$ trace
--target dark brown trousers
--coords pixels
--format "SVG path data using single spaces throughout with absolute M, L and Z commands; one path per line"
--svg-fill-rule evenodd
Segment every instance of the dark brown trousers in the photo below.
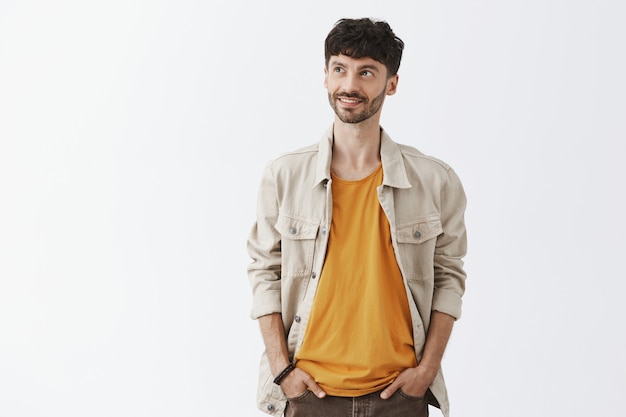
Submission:
M 327 396 L 321 399 L 316 397 L 310 390 L 299 397 L 289 399 L 284 415 L 286 417 L 429 417 L 427 397 L 415 397 L 409 396 L 400 391 L 396 391 L 392 397 L 386 400 L 380 399 L 380 391 L 362 396 L 356 397 L 347 397 Z

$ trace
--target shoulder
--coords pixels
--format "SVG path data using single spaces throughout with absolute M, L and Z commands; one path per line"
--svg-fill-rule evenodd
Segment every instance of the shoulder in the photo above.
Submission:
M 460 185 L 460 180 L 453 168 L 446 162 L 438 157 L 426 154 L 415 147 L 407 144 L 392 142 L 396 148 L 396 155 L 399 155 L 407 177 L 411 184 L 419 184 L 423 187 L 443 187 L 456 184 Z
M 319 143 L 314 144 L 303 147 L 293 150 L 282 153 L 275 158 L 269 161 L 267 165 L 278 167 L 291 164 L 300 162 L 304 160 L 313 158 L 317 156 L 319 149 Z
M 442 160 L 436 157 L 424 153 L 415 147 L 402 142 L 395 142 L 384 128 L 381 132 L 381 154 L 384 154 L 392 160 L 401 159 L 407 169 L 430 170 L 445 172 L 450 170 L 450 166 Z
M 302 164 L 308 161 L 315 161 L 319 158 L 324 159 L 330 158 L 332 153 L 332 134 L 333 130 L 332 125 L 326 129 L 326 130 L 322 136 L 317 142 L 313 142 L 309 145 L 301 147 L 295 149 L 281 154 L 277 157 L 269 162 L 268 165 L 273 166 L 277 168 L 285 166 L 290 166 L 294 164 Z
M 308 171 L 309 171 L 315 168 L 319 150 L 319 144 L 314 144 L 282 153 L 267 163 L 266 168 L 274 176 L 288 175 L 291 176 L 297 173 L 303 174 Z
M 422 168 L 429 168 L 435 170 L 449 171 L 451 168 L 449 164 L 438 158 L 424 153 L 412 146 L 403 144 L 396 144 L 399 148 L 404 160 L 411 166 L 418 166 Z

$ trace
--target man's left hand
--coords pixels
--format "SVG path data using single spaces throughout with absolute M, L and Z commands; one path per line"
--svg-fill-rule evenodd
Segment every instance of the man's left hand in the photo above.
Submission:
M 423 397 L 436 375 L 436 372 L 434 373 L 428 370 L 424 367 L 416 366 L 418 367 L 406 369 L 400 373 L 393 383 L 388 386 L 379 396 L 383 399 L 388 399 L 400 388 L 405 394 L 416 397 Z

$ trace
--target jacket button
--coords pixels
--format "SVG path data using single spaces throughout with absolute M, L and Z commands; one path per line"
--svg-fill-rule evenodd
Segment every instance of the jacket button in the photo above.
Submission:
M 297 232 L 297 228 L 293 227 L 292 226 L 289 230 L 290 234 L 295 235 Z
M 269 404 L 268 406 L 267 404 L 267 410 L 270 411 L 274 411 L 275 407 L 273 404 Z
M 294 319 L 295 322 L 299 323 L 301 320 L 300 316 L 295 316 Z
M 316 278 L 316 273 L 314 272 L 311 273 L 311 278 L 314 279 Z
M 414 236 L 417 240 L 418 239 L 421 237 L 421 233 L 418 231 L 417 230 L 414 234 Z

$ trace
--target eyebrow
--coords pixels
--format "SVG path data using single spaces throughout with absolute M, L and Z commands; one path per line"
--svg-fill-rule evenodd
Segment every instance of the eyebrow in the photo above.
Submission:
M 358 67 L 357 68 L 358 71 L 368 70 L 372 70 L 376 72 L 380 72 L 379 68 L 372 64 L 365 64 Z M 344 63 L 338 60 L 333 60 L 329 62 L 329 67 L 338 66 L 345 68 L 346 66 Z
M 366 65 L 365 65 L 358 67 L 359 71 L 366 70 L 374 70 L 375 72 L 379 72 L 379 68 L 373 65 L 369 64 L 368 64 Z

